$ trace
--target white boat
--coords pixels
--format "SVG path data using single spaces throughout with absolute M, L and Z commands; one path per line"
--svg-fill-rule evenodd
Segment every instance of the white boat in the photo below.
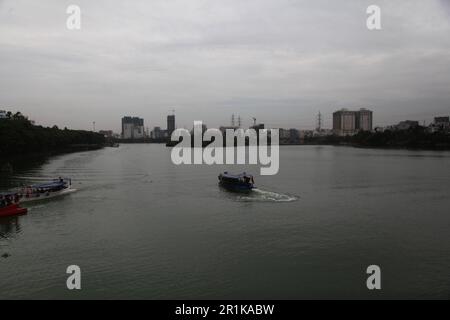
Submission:
M 21 203 L 26 202 L 37 201 L 49 199 L 60 196 L 66 195 L 72 193 L 77 190 L 71 187 L 71 179 L 65 178 L 59 178 L 52 181 L 52 182 L 41 184 L 32 185 L 21 188 L 17 193 L 16 200 Z

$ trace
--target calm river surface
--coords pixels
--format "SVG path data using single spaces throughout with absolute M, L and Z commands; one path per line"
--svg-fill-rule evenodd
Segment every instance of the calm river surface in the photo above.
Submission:
M 30 205 L 28 215 L 0 221 L 0 298 L 88 298 L 201 299 L 224 298 L 244 299 L 347 298 L 450 298 L 450 152 L 391 150 L 375 150 L 325 146 L 281 146 L 279 175 L 259 177 L 259 167 L 175 166 L 170 159 L 170 149 L 160 145 L 139 144 L 53 157 L 42 164 L 1 178 L 0 190 L 27 183 L 47 180 L 61 175 L 71 177 L 77 192 L 58 199 Z M 248 196 L 241 196 L 223 191 L 217 186 L 217 174 L 226 170 L 253 172 L 259 190 Z M 374 293 L 366 288 L 366 267 L 373 264 L 380 265 L 382 273 L 382 290 Z M 82 272 L 82 291 L 66 290 L 66 267 L 73 264 L 79 265 Z

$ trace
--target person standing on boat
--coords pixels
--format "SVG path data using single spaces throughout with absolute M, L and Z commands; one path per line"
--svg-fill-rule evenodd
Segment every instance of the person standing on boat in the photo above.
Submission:
M 8 194 L 5 198 L 6 202 L 7 207 L 8 206 L 12 204 L 12 200 L 10 196 Z

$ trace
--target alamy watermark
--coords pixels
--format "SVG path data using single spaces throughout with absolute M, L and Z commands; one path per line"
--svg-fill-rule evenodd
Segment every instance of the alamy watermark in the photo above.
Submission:
M 69 15 L 66 21 L 66 25 L 67 29 L 72 30 L 80 30 L 81 28 L 81 8 L 77 5 L 69 5 L 66 10 L 66 13 Z
M 176 129 L 171 136 L 171 141 L 176 142 L 180 142 L 172 148 L 171 156 L 172 162 L 177 165 L 184 164 L 193 165 L 208 164 L 206 165 L 221 164 L 259 164 L 264 166 L 260 168 L 260 175 L 274 175 L 278 173 L 279 169 L 279 129 L 261 129 L 257 131 L 254 129 L 225 129 L 225 144 L 222 131 L 215 129 L 208 129 L 204 131 L 202 121 L 194 121 L 193 138 L 190 132 L 186 129 Z M 210 142 L 207 146 L 203 148 L 203 142 Z M 270 138 L 270 147 L 268 142 Z M 248 151 L 248 160 L 247 157 L 247 149 Z M 178 141 L 182 138 L 181 142 Z
M 367 279 L 366 284 L 367 288 L 370 290 L 381 290 L 381 268 L 377 265 L 371 265 L 367 267 L 366 272 L 366 273 L 370 275 Z
M 71 275 L 67 278 L 66 283 L 67 289 L 72 290 L 81 290 L 81 270 L 79 266 L 77 265 L 71 265 L 67 267 L 66 272 L 66 273 Z
M 366 21 L 366 25 L 369 30 L 380 30 L 382 29 L 381 24 L 381 9 L 379 6 L 375 5 L 371 5 L 367 8 L 366 13 L 369 15 Z
M 382 30 L 381 23 L 381 8 L 377 5 L 373 4 L 368 6 L 366 10 L 366 14 L 369 15 L 366 20 L 366 25 L 367 29 L 372 30 Z M 81 9 L 79 5 L 72 4 L 67 7 L 66 12 L 69 15 L 66 21 L 66 25 L 67 29 L 72 30 L 81 30 Z

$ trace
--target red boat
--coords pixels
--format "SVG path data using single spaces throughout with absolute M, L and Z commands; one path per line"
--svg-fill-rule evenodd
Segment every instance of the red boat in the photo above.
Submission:
M 11 204 L 4 207 L 0 207 L 0 217 L 14 216 L 18 215 L 22 215 L 26 214 L 28 210 L 26 208 L 22 208 L 17 204 Z

